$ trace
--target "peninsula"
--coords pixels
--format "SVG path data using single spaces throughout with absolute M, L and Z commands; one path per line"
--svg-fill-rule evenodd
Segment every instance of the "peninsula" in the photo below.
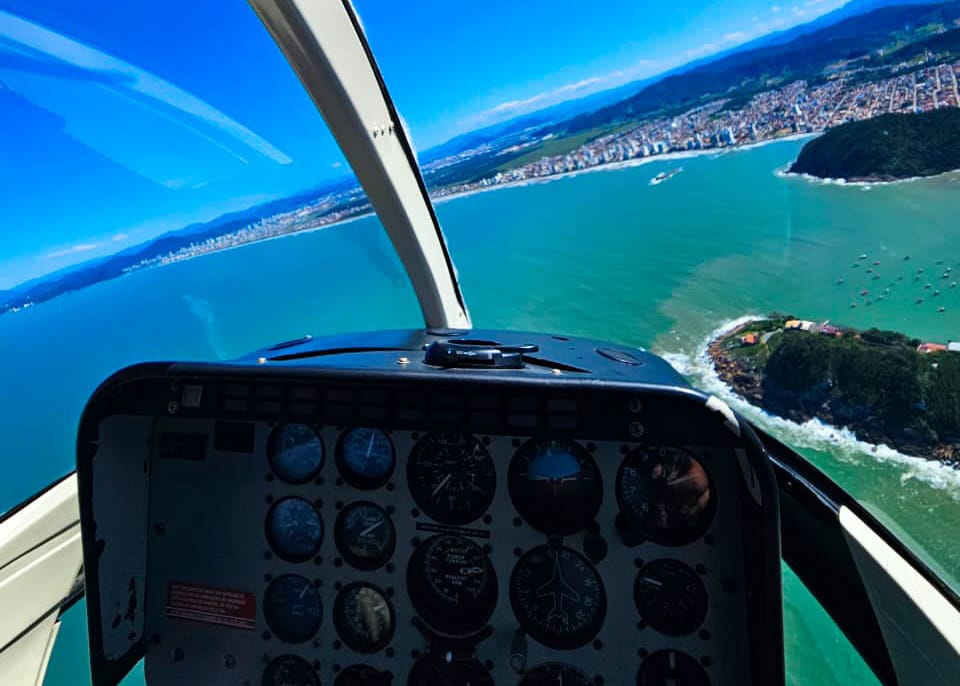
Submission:
M 924 342 L 896 332 L 873 329 L 862 331 L 772 313 L 768 318 L 750 321 L 710 342 L 708 352 L 721 379 L 749 402 L 773 414 L 799 422 L 817 418 L 833 426 L 849 428 L 859 439 L 876 444 L 886 444 L 906 454 L 942 461 L 953 466 L 960 466 L 960 344 Z
M 819 137 L 808 142 L 802 149 L 790 172 L 824 178 L 871 182 L 884 182 L 935 175 L 960 168 L 960 109 L 948 108 L 908 114 L 889 113 L 865 120 L 846 123 L 831 129 Z

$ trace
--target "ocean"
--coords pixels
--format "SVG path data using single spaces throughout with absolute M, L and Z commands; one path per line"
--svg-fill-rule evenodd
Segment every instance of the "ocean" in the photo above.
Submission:
M 753 148 L 588 173 L 469 195 L 440 203 L 437 208 L 475 325 L 590 336 L 647 348 L 665 356 L 695 384 L 728 398 L 745 415 L 789 442 L 841 484 L 915 548 L 950 582 L 960 587 L 960 549 L 954 544 L 960 523 L 960 471 L 856 441 L 851 434 L 813 422 L 801 426 L 771 417 L 737 400 L 719 382 L 703 354 L 706 339 L 741 316 L 780 311 L 850 326 L 892 328 L 929 341 L 960 339 L 960 290 L 941 277 L 948 267 L 960 272 L 960 225 L 955 220 L 960 174 L 891 185 L 842 186 L 777 175 L 798 153 L 803 141 L 786 141 Z M 125 365 L 148 359 L 225 359 L 299 335 L 417 326 L 422 323 L 413 292 L 376 219 L 371 217 L 136 273 L 0 318 L 0 376 L 3 380 L 0 449 L 6 470 L 0 485 L 0 510 L 7 509 L 73 467 L 76 424 L 86 398 L 106 376 Z M 797 578 L 785 569 L 788 684 L 815 686 L 877 683 Z M 68 613 L 46 679 L 53 686 L 88 683 L 82 604 Z M 655 174 L 681 165 L 684 171 L 656 187 L 647 184 Z M 143 683 L 139 669 L 127 682 Z

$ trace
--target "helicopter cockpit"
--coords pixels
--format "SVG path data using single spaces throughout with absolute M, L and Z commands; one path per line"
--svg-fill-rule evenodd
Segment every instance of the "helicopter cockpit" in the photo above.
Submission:
M 61 613 L 84 597 L 93 686 L 119 686 L 140 663 L 148 686 L 613 686 L 776 686 L 793 682 L 785 659 L 783 561 L 817 600 L 883 686 L 951 685 L 960 679 L 960 601 L 953 589 L 866 508 L 791 448 L 753 424 L 717 395 L 696 389 L 664 358 L 633 346 L 559 334 L 475 327 L 406 127 L 388 91 L 355 9 L 348 0 L 250 0 L 254 9 L 329 126 L 388 235 L 419 302 L 424 327 L 293 338 L 228 361 L 160 359 L 127 366 L 101 383 L 85 407 L 76 438 L 76 473 L 0 518 L 0 603 L 19 608 L 0 624 L 0 682 L 41 685 Z M 43 601 L 27 606 L 12 599 L 43 591 Z

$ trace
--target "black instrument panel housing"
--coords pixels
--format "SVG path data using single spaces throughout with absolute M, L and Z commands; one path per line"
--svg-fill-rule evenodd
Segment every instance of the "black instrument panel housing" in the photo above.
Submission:
M 223 672 L 225 683 L 259 683 L 264 657 L 305 652 L 265 636 L 261 598 L 269 578 L 292 572 L 320 581 L 324 628 L 308 649 L 325 684 L 333 684 L 334 666 L 397 664 L 394 683 L 402 684 L 413 661 L 409 645 L 429 643 L 411 625 L 413 612 L 404 596 L 404 574 L 414 540 L 445 529 L 423 517 L 412 517 L 405 463 L 417 438 L 434 431 L 464 431 L 485 439 L 497 465 L 497 490 L 488 522 L 479 519 L 460 528 L 475 530 L 477 542 L 494 541 L 491 554 L 500 586 L 493 636 L 477 644 L 476 655 L 493 663 L 497 683 L 519 683 L 521 676 L 507 670 L 513 632 L 507 586 L 516 553 L 546 539 L 528 526 L 516 527 L 507 487 L 508 460 L 517 446 L 530 439 L 570 439 L 591 447 L 604 475 L 604 501 L 597 520 L 611 552 L 598 566 L 606 578 L 631 579 L 631 586 L 606 587 L 609 603 L 629 608 L 598 640 L 572 653 L 543 649 L 532 640 L 527 669 L 546 661 L 570 661 L 612 683 L 633 683 L 643 654 L 668 645 L 712 655 L 711 678 L 725 663 L 716 657 L 731 618 L 707 616 L 713 638 L 643 638 L 634 621 L 621 628 L 634 606 L 629 592 L 639 564 L 664 555 L 706 567 L 708 587 L 737 587 L 744 634 L 726 660 L 742 660 L 748 684 L 783 684 L 783 652 L 777 493 L 770 464 L 753 431 L 721 402 L 691 389 L 664 361 L 648 353 L 606 343 L 538 334 L 473 331 L 470 338 L 540 346 L 523 368 L 512 370 L 437 368 L 423 363 L 423 347 L 459 332 L 402 331 L 310 340 L 268 349 L 232 363 L 150 363 L 126 369 L 105 382 L 90 401 L 79 428 L 78 461 L 92 665 L 95 686 L 113 686 L 145 655 L 150 683 L 164 684 L 193 673 L 189 667 L 202 658 Z M 727 531 L 685 546 L 625 545 L 615 531 L 615 480 L 622 454 L 641 445 L 683 446 L 708 461 L 726 527 L 737 524 L 736 546 Z M 333 651 L 335 586 L 361 580 L 397 590 L 393 600 L 398 622 L 391 658 Z M 368 500 L 392 508 L 398 532 L 392 571 L 366 572 L 332 564 L 337 555 L 333 535 L 338 505 Z M 262 524 L 271 502 L 293 494 L 318 502 L 324 526 L 319 562 L 291 563 L 268 559 Z M 337 437 L 349 427 L 375 427 L 390 433 L 396 449 L 396 471 L 381 490 L 356 490 L 339 478 L 334 455 Z M 318 427 L 327 451 L 320 479 L 296 487 L 271 480 L 264 450 L 272 426 L 299 421 Z M 248 592 L 256 596 L 252 630 L 204 625 L 165 613 L 169 581 Z M 249 561 L 248 581 L 239 588 L 215 571 L 216 561 L 240 575 L 241 559 Z M 728 564 L 733 555 L 742 563 L 741 573 L 710 580 L 715 565 Z M 211 636 L 187 646 L 170 633 L 180 626 Z M 242 634 L 230 668 L 221 637 Z M 205 527 L 217 531 L 224 555 L 211 553 Z M 564 544 L 583 552 L 582 535 L 564 536 Z M 261 533 L 254 541 L 247 532 L 254 527 Z

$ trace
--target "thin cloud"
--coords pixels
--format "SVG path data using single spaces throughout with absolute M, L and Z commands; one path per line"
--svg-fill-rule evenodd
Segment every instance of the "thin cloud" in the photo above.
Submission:
M 576 96 L 598 91 L 605 86 L 612 86 L 619 82 L 638 76 L 644 67 L 654 64 L 654 60 L 641 60 L 636 62 L 628 68 L 616 70 L 606 74 L 586 78 L 570 83 L 524 98 L 505 101 L 479 113 L 472 119 L 475 121 L 492 120 L 508 115 L 519 114 L 539 107 L 558 103 Z
M 95 250 L 102 244 L 94 242 L 92 243 L 83 243 L 74 245 L 67 248 L 52 252 L 45 255 L 45 259 L 58 259 L 73 254 Z
M 725 42 L 730 43 L 739 42 L 744 40 L 749 37 L 748 33 L 741 31 L 734 32 L 728 33 L 723 36 Z
M 130 237 L 127 233 L 118 233 L 111 237 L 111 241 L 116 242 L 124 241 Z

